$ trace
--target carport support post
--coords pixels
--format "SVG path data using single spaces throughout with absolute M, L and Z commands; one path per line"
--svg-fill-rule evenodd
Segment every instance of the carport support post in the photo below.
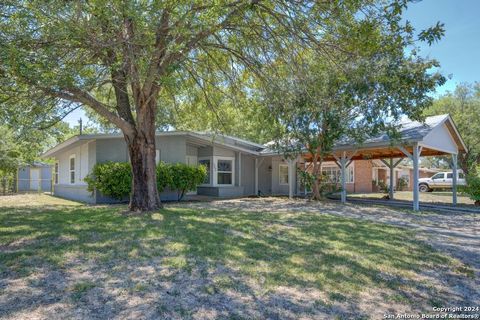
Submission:
M 289 159 L 287 160 L 288 166 L 288 178 L 289 194 L 289 198 L 292 199 L 294 194 L 294 187 L 295 183 L 294 179 L 295 175 L 295 168 L 296 160 L 294 159 Z
M 413 147 L 413 153 L 412 157 L 413 165 L 413 210 L 418 212 L 419 208 L 419 185 L 418 187 L 419 179 L 419 149 L 418 145 L 415 144 Z
M 393 158 L 390 158 L 389 161 L 390 176 L 389 185 L 389 197 L 392 201 L 394 198 L 394 169 Z
M 458 175 L 457 168 L 457 154 L 452 154 L 452 203 L 455 207 L 457 204 L 457 173 Z
M 254 192 L 257 197 L 258 195 L 258 173 L 259 163 L 258 158 L 255 158 L 255 175 Z
M 346 195 L 347 197 L 346 190 L 346 163 L 347 161 L 346 152 L 344 151 L 340 160 L 341 168 L 341 184 L 342 188 L 341 197 L 341 202 L 345 204 L 346 202 Z
M 395 163 L 393 162 L 393 158 L 390 158 L 389 162 L 383 159 L 380 159 L 384 165 L 385 164 L 390 170 L 390 174 L 389 189 L 389 197 L 392 201 L 394 198 L 394 168 L 395 168 L 400 164 L 402 160 L 401 158 Z M 409 157 L 411 156 L 409 155 L 408 155 Z

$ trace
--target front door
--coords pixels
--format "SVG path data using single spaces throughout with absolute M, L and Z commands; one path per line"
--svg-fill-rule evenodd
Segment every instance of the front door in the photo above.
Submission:
M 30 168 L 30 190 L 39 190 L 40 182 L 40 169 L 36 168 Z

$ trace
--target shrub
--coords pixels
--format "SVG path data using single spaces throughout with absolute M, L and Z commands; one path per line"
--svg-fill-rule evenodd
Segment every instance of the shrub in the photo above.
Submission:
M 167 164 L 163 162 L 160 162 L 157 166 L 156 170 L 157 180 L 157 187 L 159 192 L 164 192 L 165 188 L 171 185 L 171 183 L 170 164 Z
M 85 179 L 88 185 L 88 191 L 93 192 L 96 190 L 107 196 L 120 200 L 124 199 L 130 194 L 131 188 L 131 179 L 132 181 L 131 167 L 129 163 L 119 162 L 104 162 L 106 163 L 96 164 L 90 174 Z
M 382 193 L 388 194 L 389 193 L 389 189 L 390 189 L 388 185 L 383 181 L 378 181 L 378 183 L 377 183 L 379 191 Z
M 96 164 L 91 172 L 85 179 L 88 185 L 87 190 L 93 193 L 95 189 L 107 196 L 120 200 L 125 199 L 131 193 L 131 184 L 132 176 L 130 163 L 112 162 L 104 162 L 106 163 Z M 194 190 L 197 186 L 203 182 L 207 174 L 205 166 L 190 166 L 182 163 L 174 164 L 167 164 L 161 161 L 157 166 L 156 170 L 157 178 L 157 185 L 159 192 L 163 192 L 167 187 L 172 190 L 177 192 L 179 202 L 183 198 L 184 194 L 188 191 Z
M 307 190 L 313 190 L 314 180 L 315 182 L 315 176 L 311 173 L 305 170 L 300 169 L 302 168 L 297 168 L 297 171 L 300 182 L 304 187 Z
M 207 173 L 206 167 L 202 165 L 198 166 L 193 166 L 181 163 L 171 164 L 170 163 L 168 172 L 170 176 L 168 185 L 171 190 L 177 191 L 177 200 L 181 201 L 187 191 L 193 190 L 200 184 L 205 180 Z
M 406 190 L 408 186 L 408 182 L 406 178 L 402 177 L 398 179 L 397 186 L 397 190 L 400 191 Z
M 470 198 L 471 199 L 475 201 L 475 205 L 479 206 L 480 204 L 480 176 L 477 171 L 478 170 L 472 170 L 472 173 L 468 174 L 466 177 L 466 185 L 463 189 L 463 190 Z

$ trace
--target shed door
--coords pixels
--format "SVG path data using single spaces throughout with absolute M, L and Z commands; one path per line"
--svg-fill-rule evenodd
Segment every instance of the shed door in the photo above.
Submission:
M 40 169 L 36 168 L 30 168 L 30 190 L 37 190 L 39 189 L 40 181 Z

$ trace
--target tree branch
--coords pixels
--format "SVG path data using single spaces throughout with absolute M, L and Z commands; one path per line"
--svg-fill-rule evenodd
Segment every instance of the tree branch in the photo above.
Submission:
M 133 125 L 123 119 L 109 110 L 107 105 L 103 104 L 88 93 L 81 90 L 77 88 L 70 88 L 62 90 L 54 90 L 50 88 L 40 87 L 40 90 L 51 96 L 70 101 L 79 103 L 87 106 L 91 108 L 99 114 L 117 126 L 126 134 L 132 134 L 135 130 Z

